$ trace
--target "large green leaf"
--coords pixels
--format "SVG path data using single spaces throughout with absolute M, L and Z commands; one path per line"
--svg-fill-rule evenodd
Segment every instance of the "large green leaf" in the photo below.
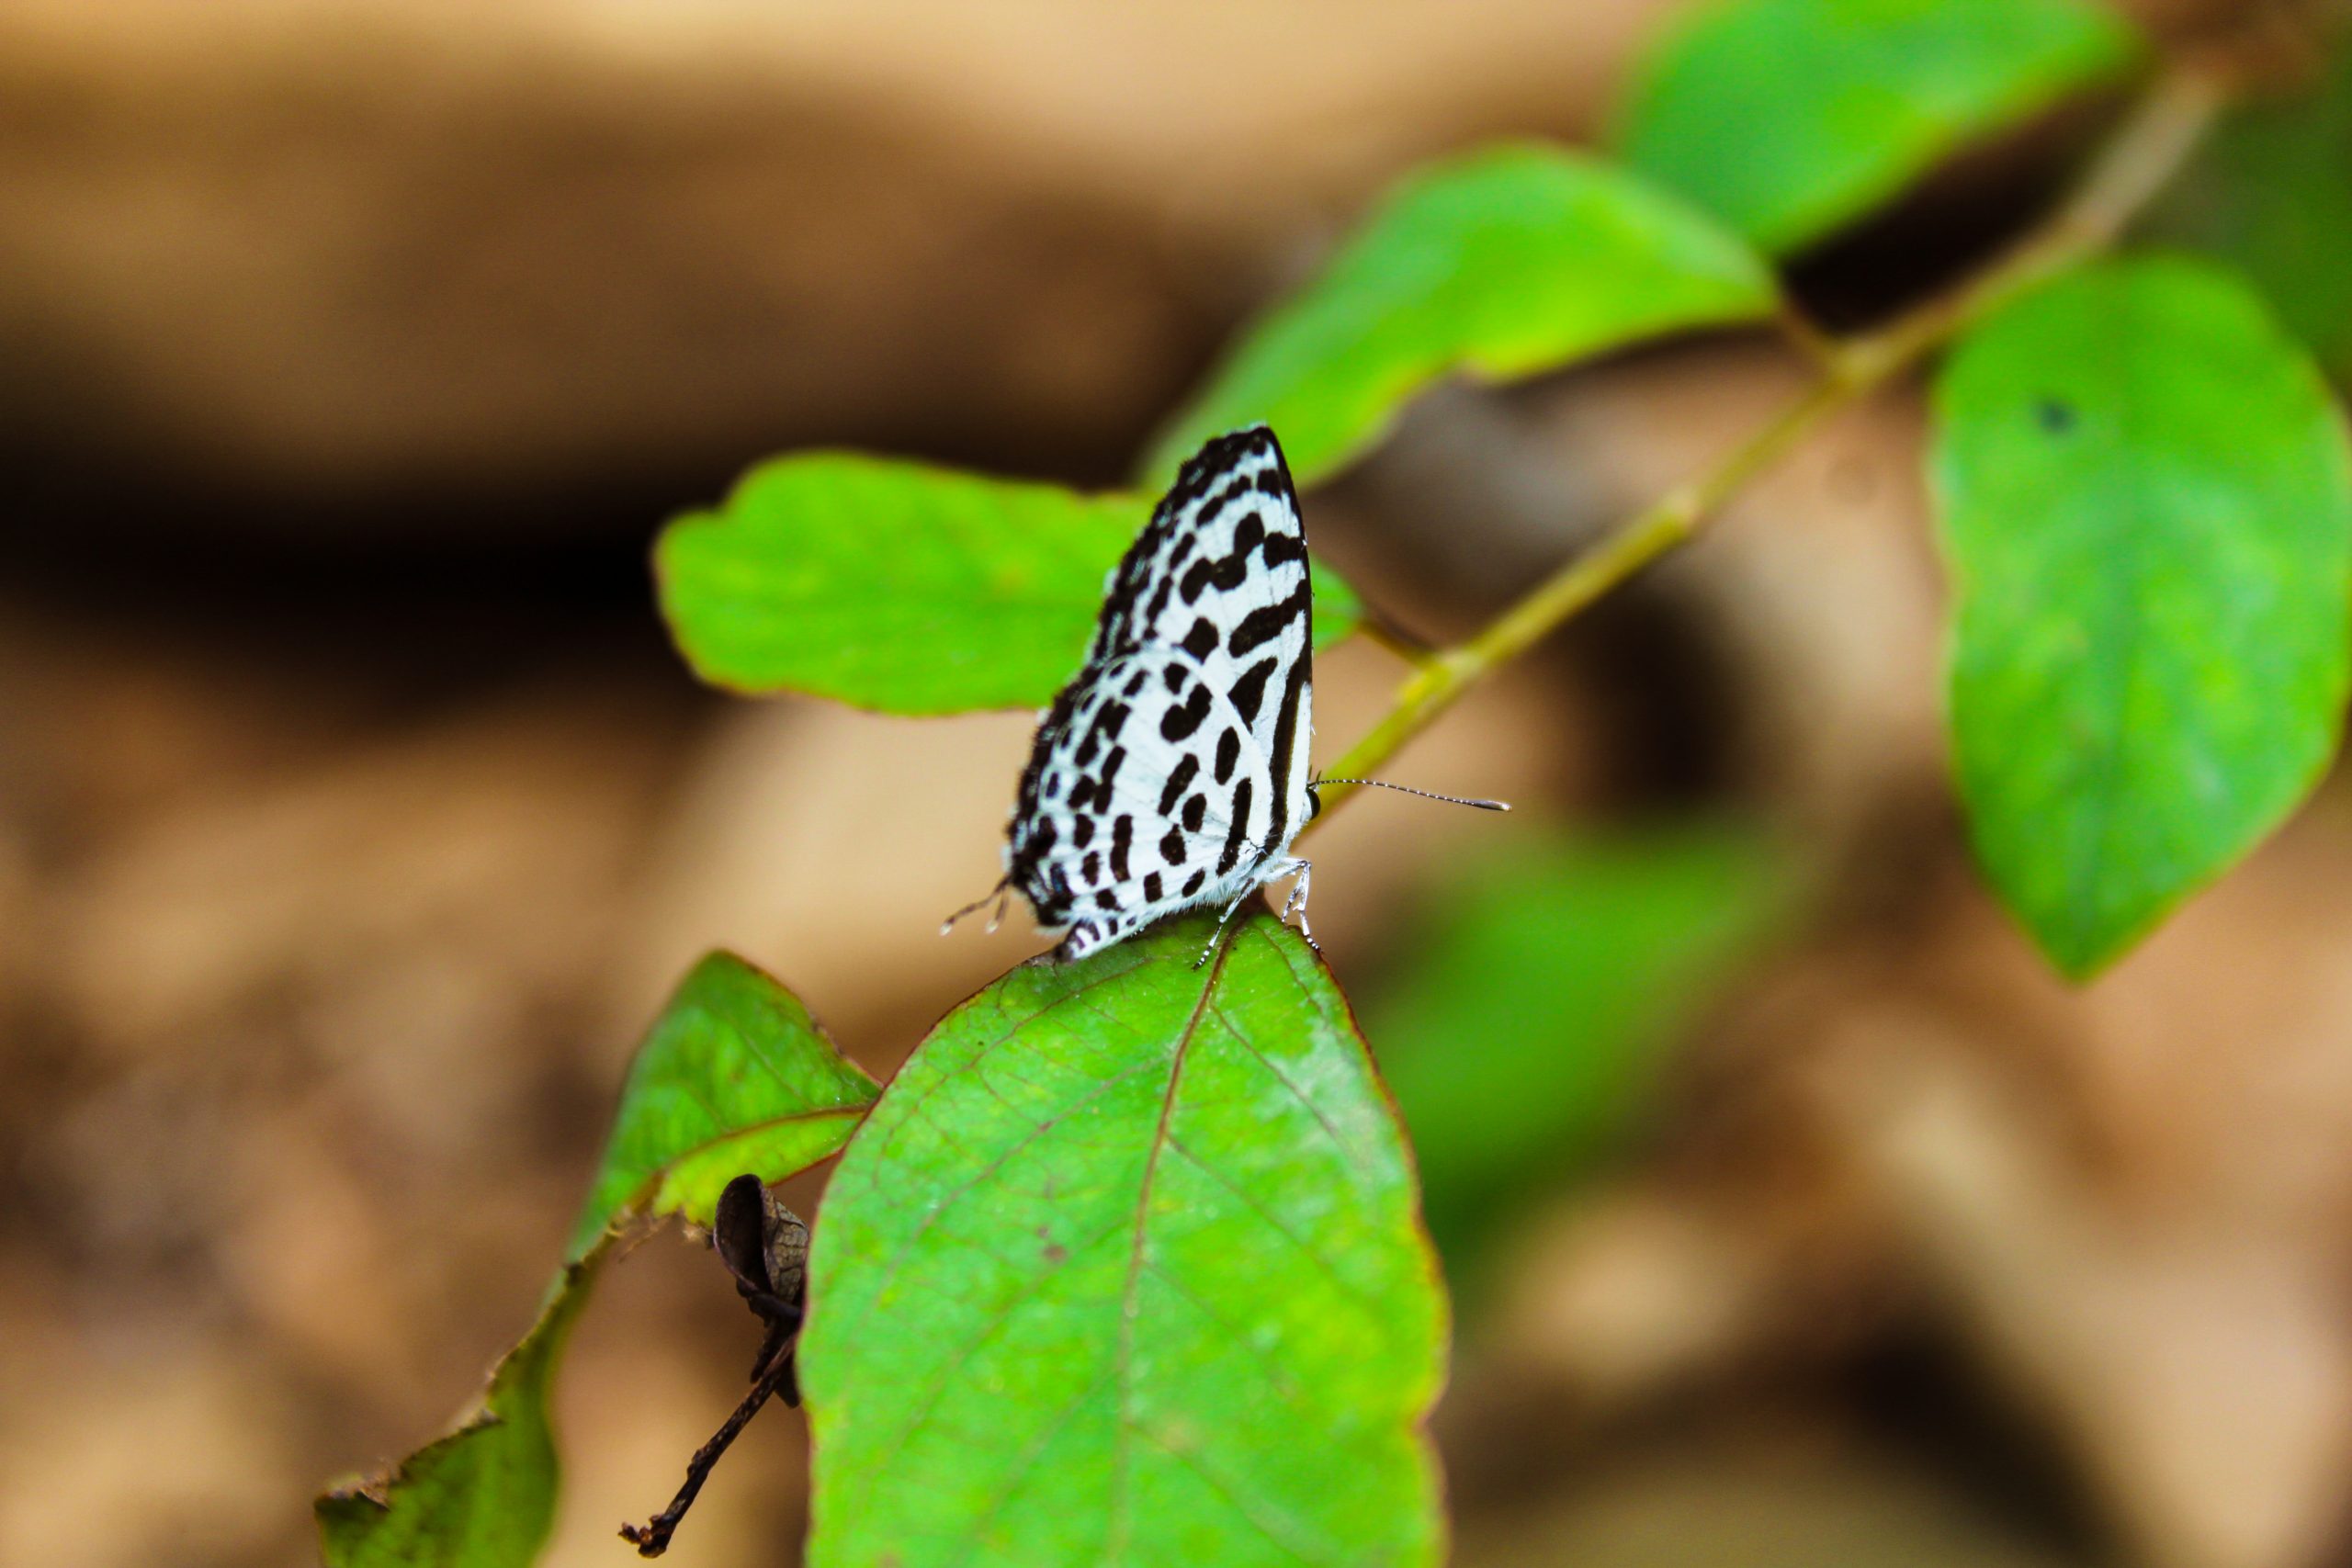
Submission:
M 1594 1156 L 1640 1110 L 1672 1036 L 1766 931 L 1785 902 L 1776 861 L 1756 838 L 1713 828 L 1596 842 L 1523 833 L 1509 847 L 1471 859 L 1438 897 L 1429 925 L 1415 934 L 1395 983 L 1368 1013 L 1384 1069 L 1411 1130 L 1432 1224 L 1450 1250 L 1515 1192 Z
M 1456 370 L 1498 380 L 1527 376 L 1672 331 L 1769 317 L 1778 309 L 1777 288 L 1761 259 L 1716 223 L 1642 181 L 1574 152 L 1532 144 L 1503 144 L 1439 164 L 1414 175 L 1387 198 L 1317 280 L 1250 329 L 1209 386 L 1155 446 L 1146 473 L 1163 480 L 1203 438 L 1261 420 L 1278 431 L 1296 480 L 1307 485 L 1343 466 L 1382 437 L 1402 405 L 1435 379 Z
M 1095 622 L 1108 573 L 1149 517 L 1150 500 L 1133 494 L 1085 496 L 1063 489 L 849 453 L 811 453 L 774 460 L 748 474 L 718 511 L 683 517 L 665 528 L 655 553 L 662 613 L 688 661 L 705 681 L 751 694 L 799 691 L 890 713 L 921 714 L 1046 705 L 1077 668 Z M 1362 607 L 1345 583 L 1316 566 L 1316 635 L 1320 645 L 1348 634 L 1362 619 Z
M 1958 604 L 1949 681 L 1958 775 L 1979 856 L 2002 896 L 2062 969 L 2080 976 L 2117 954 L 2181 897 L 2243 855 L 2305 795 L 2333 753 L 2346 698 L 2352 596 L 2352 468 L 2343 423 L 2317 371 L 2245 287 L 2222 269 L 2181 257 L 2107 263 L 2069 276 L 2016 302 L 1959 348 L 1938 384 L 1933 476 Z
M 1261 910 L 1240 923 L 1209 965 L 1194 969 L 1210 922 L 1182 919 L 1073 965 L 1023 964 L 949 1016 L 903 1069 L 836 1171 L 811 1261 L 811 1315 L 801 1355 L 816 1447 L 811 1562 L 821 1564 L 1217 1565 L 1432 1562 L 1442 1536 L 1433 1457 L 1418 1428 L 1441 1381 L 1445 1315 L 1404 1140 L 1340 993 L 1297 935 Z
M 2210 139 L 2190 168 L 2174 182 L 2144 227 L 2159 237 L 2211 250 L 2242 268 L 2260 286 L 2288 328 L 2315 350 L 2337 377 L 2352 376 L 2352 50 L 2340 54 L 2326 76 L 2301 94 L 2239 107 Z
M 732 954 L 711 953 L 682 983 L 641 1046 L 628 1079 L 610 1148 L 580 1222 L 571 1253 L 537 1324 L 499 1366 L 478 1412 L 378 1481 L 340 1485 L 315 1504 L 328 1568 L 519 1568 L 536 1557 L 552 1524 L 560 1470 L 546 1408 L 549 1383 L 563 1348 L 626 1217 L 678 1214 L 707 1224 L 719 1187 L 747 1170 L 773 1182 L 839 1151 L 878 1091 L 872 1080 L 840 1055 L 789 991 Z
M 1637 70 L 1615 136 L 1632 164 L 1681 191 L 1776 254 L 1797 250 L 1867 213 L 1957 150 L 2123 72 L 2141 53 L 2140 41 L 2112 13 L 2088 0 L 1738 0 L 1707 7 L 1665 40 Z

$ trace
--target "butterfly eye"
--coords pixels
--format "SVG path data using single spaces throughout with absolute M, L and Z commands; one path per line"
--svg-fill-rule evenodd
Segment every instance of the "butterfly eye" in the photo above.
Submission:
M 1318 816 L 1322 808 L 1322 805 L 1317 784 L 1311 783 L 1307 787 L 1307 820 L 1311 821 Z

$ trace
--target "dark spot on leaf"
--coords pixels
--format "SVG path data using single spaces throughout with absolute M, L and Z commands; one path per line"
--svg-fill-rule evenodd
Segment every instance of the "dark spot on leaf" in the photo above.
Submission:
M 2036 418 L 2042 430 L 2052 434 L 2063 434 L 2071 432 L 2076 422 L 2076 412 L 2071 404 L 2054 398 L 2043 398 L 2036 405 Z

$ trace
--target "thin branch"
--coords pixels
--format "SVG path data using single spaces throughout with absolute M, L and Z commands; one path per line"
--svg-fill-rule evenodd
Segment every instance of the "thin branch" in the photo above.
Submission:
M 1695 535 L 1739 490 L 1825 423 L 2043 277 L 2111 245 L 2133 216 L 2175 175 L 2206 132 L 2228 96 L 2222 82 L 2208 71 L 2182 64 L 2159 77 L 2115 130 L 2070 196 L 2042 222 L 1980 272 L 1869 333 L 1838 340 L 1803 332 L 1803 345 L 1821 371 L 1816 382 L 1727 453 L 1713 468 L 1627 518 L 1465 642 L 1424 657 L 1400 689 L 1387 716 L 1329 769 L 1335 776 L 1369 776 L 1476 683 L 1662 555 Z M 1321 795 L 1321 822 L 1357 788 L 1336 784 Z
M 645 1525 L 624 1523 L 617 1533 L 635 1547 L 641 1557 L 653 1558 L 664 1553 L 675 1530 L 690 1508 L 715 1465 L 767 1400 L 781 1390 L 789 1390 L 797 1375 L 794 1350 L 788 1343 L 768 1361 L 749 1393 L 714 1435 L 689 1461 L 686 1479 L 670 1505 Z M 797 1394 L 787 1393 L 787 1403 L 797 1403 Z

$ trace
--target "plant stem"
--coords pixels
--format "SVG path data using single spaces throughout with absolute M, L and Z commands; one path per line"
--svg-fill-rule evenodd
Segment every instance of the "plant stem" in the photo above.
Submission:
M 2133 216 L 2177 172 L 2210 126 L 2228 95 L 2211 73 L 2182 64 L 2160 76 L 2120 124 L 2067 198 L 2022 239 L 1975 274 L 1868 333 L 1839 340 L 1810 335 L 1811 356 L 1821 368 L 1818 380 L 1699 476 L 1624 520 L 1466 641 L 1424 657 L 1399 690 L 1391 712 L 1329 770 L 1339 778 L 1368 777 L 1478 682 L 1696 532 L 1747 483 L 1823 424 L 2035 283 L 2112 244 Z M 1334 784 L 1320 792 L 1323 819 L 1359 786 Z

